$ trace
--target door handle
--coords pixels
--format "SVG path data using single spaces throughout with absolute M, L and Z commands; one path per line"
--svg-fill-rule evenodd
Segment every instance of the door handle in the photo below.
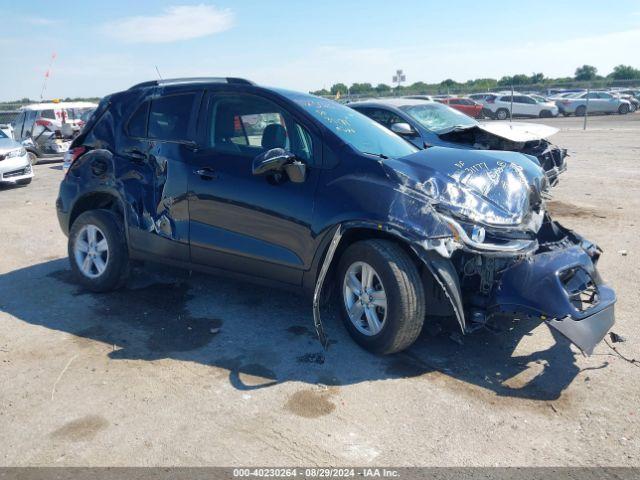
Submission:
M 205 179 L 212 179 L 216 178 L 216 175 L 214 170 L 210 168 L 206 167 L 205 168 L 195 169 L 193 173 Z

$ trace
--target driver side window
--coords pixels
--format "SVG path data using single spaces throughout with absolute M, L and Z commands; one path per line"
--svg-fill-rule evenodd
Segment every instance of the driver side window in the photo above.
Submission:
M 264 98 L 252 95 L 224 95 L 213 98 L 210 111 L 209 126 L 207 137 L 208 147 L 220 152 L 236 155 L 253 159 L 258 155 L 273 148 L 282 148 L 294 154 L 299 158 L 308 162 L 312 160 L 313 150 L 311 137 L 304 127 L 293 120 L 291 116 L 276 104 Z

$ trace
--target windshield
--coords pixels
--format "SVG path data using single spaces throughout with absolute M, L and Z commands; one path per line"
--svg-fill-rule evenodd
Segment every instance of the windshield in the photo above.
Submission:
M 389 130 L 362 114 L 350 108 L 328 99 L 300 93 L 282 90 L 276 90 L 293 101 L 335 134 L 342 140 L 361 152 L 385 157 L 398 158 L 415 153 L 418 149 Z
M 438 133 L 443 132 L 457 128 L 470 128 L 479 124 L 470 117 L 459 111 L 439 103 L 431 103 L 433 104 L 409 105 L 400 107 L 425 128 L 431 131 Z
M 0 128 L 0 138 L 8 138 L 8 137 Z

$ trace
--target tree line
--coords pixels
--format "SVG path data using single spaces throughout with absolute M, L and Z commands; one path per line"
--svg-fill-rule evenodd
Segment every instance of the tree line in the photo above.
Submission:
M 310 93 L 318 95 L 382 95 L 391 93 L 392 91 L 404 94 L 417 94 L 440 93 L 451 91 L 465 91 L 470 92 L 491 90 L 501 87 L 507 88 L 524 86 L 543 88 L 547 86 L 562 84 L 569 86 L 578 82 L 593 82 L 595 86 L 602 87 L 613 84 L 617 81 L 640 80 L 640 70 L 628 65 L 618 65 L 606 76 L 599 75 L 596 67 L 589 65 L 583 65 L 575 69 L 574 77 L 548 78 L 542 73 L 533 73 L 532 75 L 518 74 L 511 76 L 504 76 L 500 79 L 488 78 L 482 78 L 459 82 L 449 78 L 437 83 L 430 84 L 420 81 L 407 86 L 393 87 L 387 84 L 381 83 L 374 86 L 370 83 L 353 83 L 350 87 L 343 83 L 336 83 L 328 89 L 324 88 Z

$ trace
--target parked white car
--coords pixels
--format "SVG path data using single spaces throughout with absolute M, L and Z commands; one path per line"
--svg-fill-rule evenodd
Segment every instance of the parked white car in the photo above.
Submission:
M 493 117 L 502 120 L 508 119 L 511 115 L 515 117 L 535 117 L 546 118 L 558 116 L 559 112 L 558 106 L 553 101 L 540 101 L 529 95 L 519 94 L 513 94 L 513 103 L 511 93 L 506 94 L 497 94 L 495 98 L 487 97 L 483 103 L 484 108 L 490 112 Z
M 4 132 L 0 130 L 0 183 L 25 184 L 30 183 L 34 175 L 33 171 L 26 149 L 19 143 L 8 137 Z

